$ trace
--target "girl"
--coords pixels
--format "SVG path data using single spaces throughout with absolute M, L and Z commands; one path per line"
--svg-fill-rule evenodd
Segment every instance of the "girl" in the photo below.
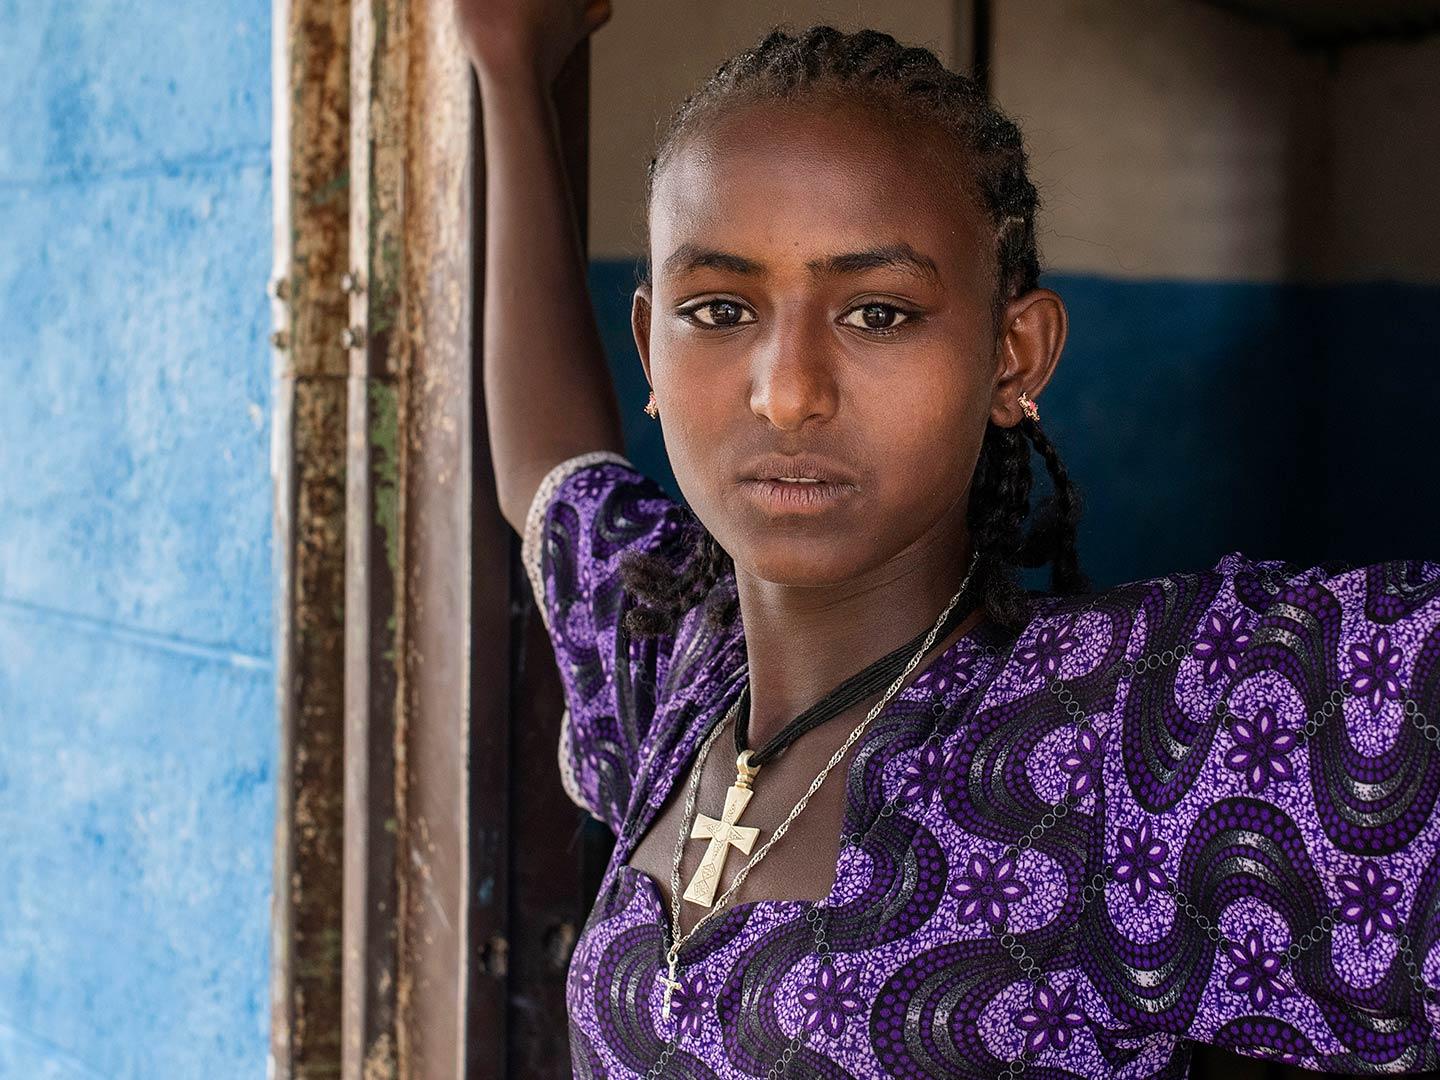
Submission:
M 633 332 L 684 506 L 630 464 L 588 300 L 548 91 L 564 59 L 610 13 L 602 0 L 456 0 L 459 27 L 482 84 L 487 178 L 486 397 L 500 507 L 523 538 L 523 557 L 565 681 L 560 764 L 571 797 L 617 832 L 615 851 L 568 970 L 572 1063 L 577 1076 L 1184 1077 L 1193 1040 L 1328 1071 L 1417 1071 L 1436 1066 L 1440 927 L 1440 562 L 1305 566 L 1229 553 L 1211 568 L 1091 591 L 1076 558 L 1078 496 L 1035 406 L 1063 351 L 1067 316 L 1060 296 L 1038 285 L 1037 201 L 1019 131 L 963 76 L 881 32 L 777 31 L 723 65 L 678 109 L 649 169 L 648 276 L 633 294 Z M 1052 477 L 1054 496 L 1030 515 L 1032 447 Z M 1023 591 L 1017 566 L 1050 566 L 1050 592 Z

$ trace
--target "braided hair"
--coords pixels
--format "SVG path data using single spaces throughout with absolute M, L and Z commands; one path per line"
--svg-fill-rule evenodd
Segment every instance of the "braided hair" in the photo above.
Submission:
M 997 282 L 990 308 L 997 337 L 1007 301 L 1037 287 L 1040 269 L 1034 222 L 1040 198 L 1027 173 L 1027 157 L 1018 126 L 991 103 L 974 79 L 948 70 L 931 50 L 903 45 L 889 34 L 866 28 L 849 34 L 821 24 L 794 35 L 781 26 L 770 31 L 757 45 L 726 60 L 674 113 L 649 164 L 645 203 L 647 217 L 657 175 L 682 142 L 722 111 L 778 99 L 792 102 L 807 94 L 837 95 L 939 125 L 958 144 L 957 169 L 993 227 Z M 1082 500 L 1054 446 L 1036 422 L 1026 416 L 1012 429 L 988 421 L 976 467 L 966 519 L 978 557 L 971 583 L 992 622 L 1015 634 L 1030 620 L 1030 599 L 1017 580 L 1017 567 L 1051 566 L 1051 591 L 1068 595 L 1091 589 L 1080 567 L 1075 541 Z M 637 638 L 671 632 L 685 613 L 703 603 L 706 622 L 716 630 L 730 624 L 739 609 L 735 589 L 715 588 L 733 569 L 733 562 L 697 517 L 690 532 L 691 549 L 678 567 L 661 555 L 632 551 L 621 557 L 621 581 L 637 602 L 625 614 L 624 629 Z M 1039 453 L 1052 480 L 1053 493 L 1036 509 L 1030 531 L 1031 448 Z

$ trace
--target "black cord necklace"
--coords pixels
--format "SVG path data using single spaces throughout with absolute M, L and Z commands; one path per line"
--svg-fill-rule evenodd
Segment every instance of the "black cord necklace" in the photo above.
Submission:
M 677 890 L 683 844 L 687 838 L 707 840 L 707 848 L 682 899 L 712 908 L 728 850 L 733 847 L 748 855 L 759 837 L 761 828 L 738 823 L 753 794 L 753 783 L 765 762 L 779 755 L 803 733 L 833 717 L 875 689 L 884 687 L 884 695 L 812 782 L 811 787 L 763 845 L 739 871 L 721 899 L 722 905 L 804 808 L 815 791 L 850 746 L 898 689 L 899 677 L 913 669 L 934 644 L 960 625 L 966 614 L 958 602 L 968 590 L 978 556 L 976 552 L 961 587 L 929 630 L 852 676 L 795 719 L 758 751 L 747 749 L 749 680 L 724 718 L 727 723 L 734 717 L 733 731 L 737 753 L 735 781 L 726 792 L 724 808 L 718 818 L 700 814 L 690 823 L 704 760 L 721 729 L 718 725 L 705 740 L 697 765 L 692 768 L 683 823 L 677 837 L 672 876 L 672 893 Z M 677 940 L 668 953 L 670 970 L 666 993 L 677 985 L 674 974 L 678 956 L 680 898 L 672 896 L 672 913 Z
M 751 751 L 748 760 L 750 765 L 757 768 L 773 760 L 801 736 L 828 720 L 842 713 L 852 705 L 876 691 L 889 685 L 910 660 L 930 632 L 928 627 L 914 638 L 846 680 L 794 719 L 758 749 Z M 749 697 L 750 689 L 748 679 L 741 692 L 733 729 L 737 757 L 748 750 Z M 941 641 L 974 610 L 956 603 L 936 634 L 935 641 Z

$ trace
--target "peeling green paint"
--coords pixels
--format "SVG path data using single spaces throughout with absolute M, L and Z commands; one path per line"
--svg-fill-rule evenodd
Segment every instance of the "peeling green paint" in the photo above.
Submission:
M 399 307 L 397 289 L 401 274 L 401 262 L 402 250 L 398 237 L 388 231 L 379 238 L 378 259 L 378 272 L 374 276 L 371 302 L 367 308 L 371 335 L 384 335 L 395 328 L 395 313 Z
M 373 378 L 369 383 L 369 437 L 371 449 L 374 511 L 374 523 L 383 535 L 387 564 L 394 579 L 399 577 L 399 469 L 400 465 L 398 407 L 398 390 L 393 384 Z
M 308 204 L 313 207 L 329 205 L 342 202 L 348 210 L 349 188 L 349 172 L 347 168 L 325 183 L 315 188 L 307 197 Z

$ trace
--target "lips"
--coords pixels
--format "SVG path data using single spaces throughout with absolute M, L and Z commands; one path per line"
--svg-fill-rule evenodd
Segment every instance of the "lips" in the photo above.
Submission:
M 801 481 L 796 486 L 805 486 L 804 481 L 817 482 L 854 487 L 856 482 L 853 474 L 842 465 L 829 459 L 811 454 L 790 455 L 772 454 L 751 461 L 737 479 L 744 481 Z
M 857 496 L 859 489 L 849 484 L 811 480 L 750 479 L 740 482 L 739 487 L 757 508 L 770 515 L 785 516 L 820 514 L 827 513 Z

